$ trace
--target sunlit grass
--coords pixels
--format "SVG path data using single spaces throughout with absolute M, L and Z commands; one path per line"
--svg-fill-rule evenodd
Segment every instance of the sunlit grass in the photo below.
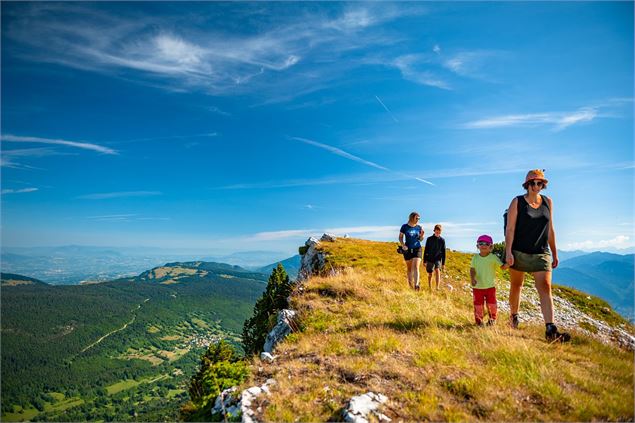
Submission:
M 443 291 L 412 291 L 406 283 L 404 259 L 394 251 L 395 244 L 345 239 L 334 243 L 322 243 L 329 265 L 338 270 L 336 276 L 311 278 L 292 298 L 293 307 L 298 310 L 301 330 L 279 345 L 276 364 L 256 363 L 253 379 L 272 377 L 278 381 L 273 395 L 261 398 L 262 416 L 267 421 L 329 421 L 341 419 L 340 412 L 352 396 L 371 391 L 382 393 L 390 399 L 381 411 L 393 419 L 408 421 L 432 420 L 437 421 L 546 421 L 633 420 L 633 354 L 613 346 L 605 345 L 576 332 L 571 344 L 547 344 L 544 339 L 544 325 L 526 325 L 514 332 L 501 323 L 509 317 L 502 312 L 497 327 L 478 328 L 473 323 L 471 292 L 464 287 L 469 279 L 470 254 L 449 252 Z M 508 279 L 503 271 L 499 283 L 504 285 Z

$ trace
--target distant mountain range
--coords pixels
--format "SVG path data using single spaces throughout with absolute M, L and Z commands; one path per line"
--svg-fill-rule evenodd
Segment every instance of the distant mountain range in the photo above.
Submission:
M 610 303 L 612 307 L 628 319 L 633 320 L 635 315 L 634 298 L 635 294 L 634 285 L 635 254 L 622 255 L 604 252 L 597 252 L 581 254 L 565 259 L 560 251 L 560 264 L 554 271 L 553 278 L 554 283 L 569 286 L 603 298 Z
M 3 248 L 1 258 L 3 272 L 27 275 L 45 281 L 50 284 L 75 284 L 105 281 L 137 275 L 146 270 L 169 262 L 180 261 L 185 262 L 195 260 L 210 262 L 226 263 L 257 271 L 284 257 L 284 253 L 268 251 L 249 251 L 213 256 L 184 250 L 175 252 L 157 248 L 124 248 L 69 245 L 58 247 Z M 289 273 L 293 276 L 293 270 L 290 266 Z

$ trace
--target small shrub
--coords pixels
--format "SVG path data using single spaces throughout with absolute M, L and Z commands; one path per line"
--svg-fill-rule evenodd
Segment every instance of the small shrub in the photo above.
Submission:
M 248 369 L 247 364 L 244 360 L 230 344 L 224 341 L 210 345 L 202 358 L 199 370 L 190 383 L 189 392 L 191 401 L 182 408 L 181 413 L 186 421 L 192 421 L 209 420 L 212 407 L 216 398 L 222 390 L 238 385 L 244 381 L 248 375 Z

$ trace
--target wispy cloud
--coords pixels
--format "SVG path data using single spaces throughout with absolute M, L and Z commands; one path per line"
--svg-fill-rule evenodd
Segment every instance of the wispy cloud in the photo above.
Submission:
M 105 154 L 112 155 L 118 154 L 117 151 L 107 147 L 91 143 L 65 140 L 63 139 L 54 139 L 26 136 L 19 136 L 8 134 L 4 134 L 0 136 L 0 140 L 4 142 L 36 143 L 45 144 L 66 146 L 76 148 L 94 151 Z
M 14 189 L 2 189 L 1 192 L 2 195 L 11 194 L 28 193 L 38 191 L 38 188 L 36 188 L 30 187 L 32 188 Z
M 593 108 L 585 107 L 575 111 L 567 112 L 553 112 L 503 115 L 491 117 L 468 122 L 463 125 L 464 128 L 475 129 L 497 128 L 508 127 L 529 126 L 550 125 L 556 130 L 561 130 L 573 125 L 594 120 L 598 115 L 598 110 Z
M 137 215 L 133 214 L 115 214 L 113 215 L 107 215 L 91 216 L 87 216 L 86 219 L 98 221 L 126 221 L 133 217 Z
M 401 73 L 404 79 L 409 80 L 418 84 L 424 85 L 446 90 L 451 90 L 452 88 L 449 82 L 438 75 L 438 73 L 433 71 L 433 63 L 429 58 L 424 55 L 416 54 L 411 54 L 398 57 L 388 64 L 398 69 Z
M 165 136 L 151 137 L 137 138 L 125 140 L 121 141 L 113 142 L 113 144 L 122 144 L 142 142 L 146 142 L 166 140 L 172 140 L 170 139 L 180 140 L 178 139 L 184 140 L 196 138 L 213 138 L 219 135 L 217 132 L 207 132 L 203 133 L 192 134 L 182 135 L 175 135 Z
M 380 104 L 388 113 L 395 123 L 398 123 L 398 120 L 396 119 L 391 111 L 376 94 L 375 97 L 376 99 Z
M 222 116 L 227 116 L 225 117 L 231 116 L 231 113 L 225 111 L 215 106 L 210 106 L 205 109 L 211 112 Z
M 279 230 L 280 231 L 261 232 L 254 235 L 253 239 L 259 241 L 265 241 L 291 239 L 305 239 L 311 236 L 318 236 L 325 232 L 339 236 L 349 235 L 358 238 L 376 240 L 397 240 L 400 227 L 402 222 L 398 225 L 367 225 L 335 227 Z M 477 235 L 484 231 L 491 230 L 500 225 L 499 222 L 422 222 L 422 226 L 430 232 L 433 226 L 438 223 L 442 223 L 444 234 L 451 236 L 473 237 L 475 241 Z M 408 219 L 406 214 L 403 218 Z
M 266 9 L 277 19 L 268 23 L 261 22 L 255 31 L 234 32 L 223 31 L 222 25 L 206 26 L 217 11 L 201 6 L 196 20 L 192 21 L 192 14 L 171 12 L 141 15 L 137 12 L 121 9 L 116 14 L 89 4 L 34 4 L 14 8 L 6 33 L 14 41 L 29 47 L 23 58 L 54 63 L 75 68 L 117 75 L 123 70 L 134 71 L 139 82 L 179 91 L 202 91 L 217 95 L 234 94 L 238 91 L 258 92 L 267 89 L 272 92 L 270 75 L 286 71 L 306 63 L 312 74 L 327 77 L 330 72 L 340 73 L 347 67 L 336 58 L 351 51 L 392 42 L 393 38 L 380 31 L 370 31 L 383 23 L 407 15 L 425 13 L 421 7 L 402 8 L 386 4 L 349 4 L 333 9 L 317 7 L 308 12 L 306 8 L 293 13 L 276 4 L 258 5 L 259 9 Z M 299 92 L 310 83 L 314 86 L 315 78 L 299 77 L 292 72 L 283 82 L 288 85 L 296 84 L 292 92 Z M 254 14 L 254 5 L 236 4 L 229 7 L 233 16 Z M 328 53 L 319 49 L 328 45 Z M 280 79 L 275 89 L 280 90 Z
M 268 241 L 285 239 L 294 238 L 300 238 L 304 237 L 309 236 L 319 230 L 315 229 L 300 229 L 296 230 L 284 230 L 276 231 L 262 232 L 256 233 L 253 237 L 254 240 L 259 241 Z
M 140 197 L 157 196 L 162 195 L 162 192 L 156 191 L 125 191 L 121 192 L 99 193 L 83 195 L 76 198 L 82 199 L 95 200 L 118 198 L 133 197 Z
M 94 221 L 115 222 L 119 222 L 142 221 L 151 221 L 155 220 L 160 221 L 170 220 L 170 218 L 164 217 L 147 217 L 139 216 L 136 214 L 115 214 L 111 215 L 88 216 L 85 218 Z
M 403 176 L 388 173 L 382 174 L 364 174 L 332 177 L 328 176 L 320 178 L 304 179 L 295 179 L 266 181 L 251 183 L 242 183 L 210 188 L 211 189 L 225 190 L 248 189 L 267 189 L 288 188 L 325 185 L 346 184 L 357 184 L 382 183 L 410 179 Z
M 619 235 L 611 239 L 605 240 L 598 240 L 596 241 L 588 240 L 580 242 L 574 242 L 566 244 L 564 250 L 595 250 L 608 248 L 617 249 L 625 249 L 633 246 L 634 244 L 631 240 L 630 236 L 624 235 Z
M 441 65 L 445 68 L 458 75 L 463 77 L 483 79 L 488 79 L 489 77 L 486 70 L 487 66 L 493 59 L 500 58 L 506 55 L 504 52 L 491 50 L 475 50 L 471 51 L 461 51 L 446 57 L 441 58 Z

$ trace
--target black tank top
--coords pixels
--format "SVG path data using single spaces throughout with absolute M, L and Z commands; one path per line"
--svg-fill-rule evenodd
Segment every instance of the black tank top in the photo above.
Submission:
M 551 217 L 547 197 L 541 195 L 542 199 L 541 205 L 536 209 L 532 208 L 527 202 L 524 196 L 517 196 L 517 218 L 515 227 L 514 240 L 511 249 L 530 254 L 538 254 L 548 252 L 548 241 L 550 221 Z

